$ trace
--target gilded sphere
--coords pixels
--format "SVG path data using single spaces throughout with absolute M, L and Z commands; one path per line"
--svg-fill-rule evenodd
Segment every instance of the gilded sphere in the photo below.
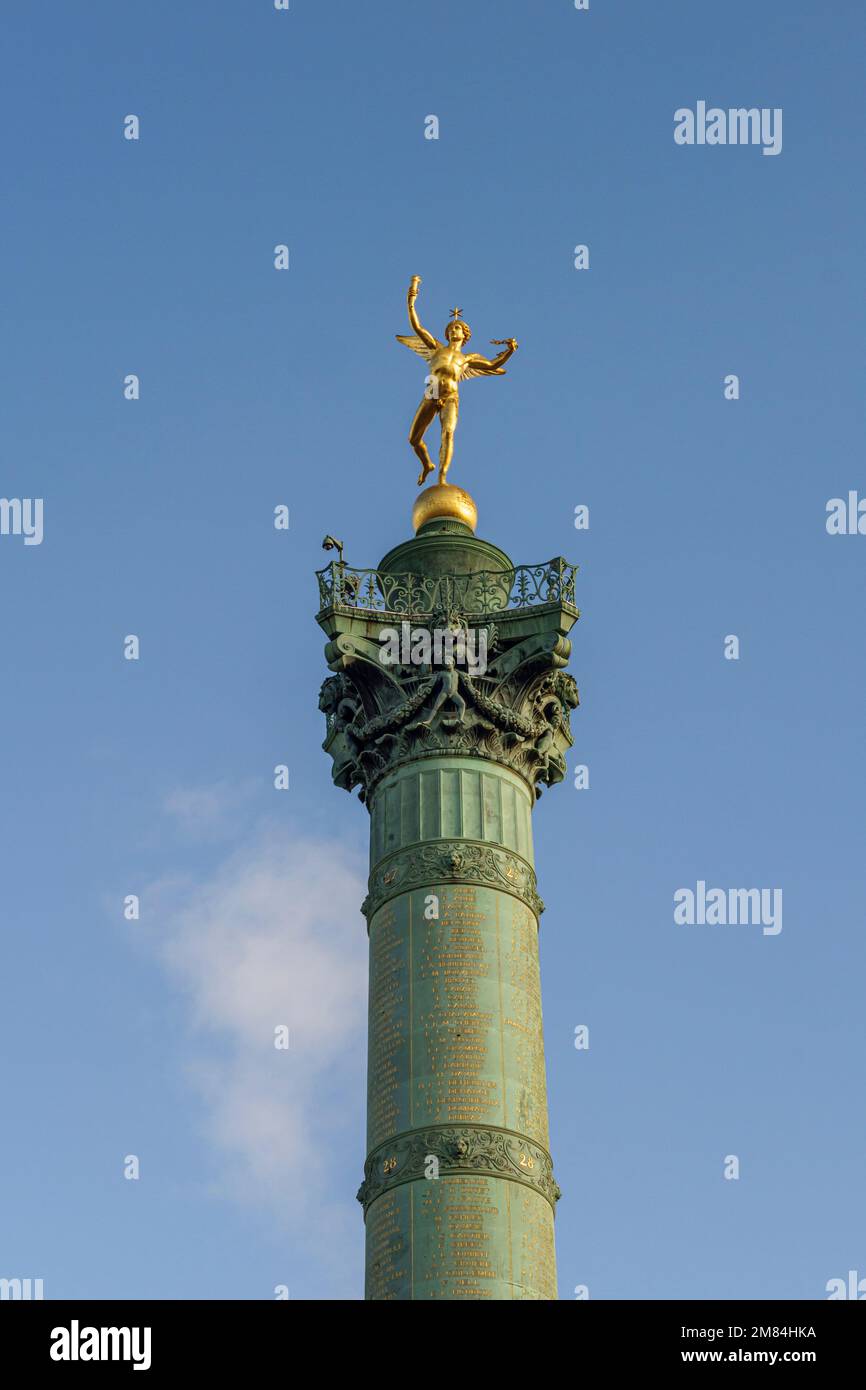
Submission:
M 477 507 L 470 495 L 463 489 L 454 485 L 445 483 L 431 486 L 420 493 L 413 506 L 412 521 L 416 533 L 425 523 L 438 519 L 450 519 L 466 523 L 474 533 L 477 522 Z

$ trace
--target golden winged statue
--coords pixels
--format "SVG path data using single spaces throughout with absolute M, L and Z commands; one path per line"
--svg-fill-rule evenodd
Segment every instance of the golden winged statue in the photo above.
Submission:
M 413 276 L 407 295 L 408 314 L 414 336 L 395 335 L 399 341 L 430 363 L 424 398 L 418 408 L 410 430 L 409 443 L 423 465 L 417 484 L 422 486 L 434 466 L 423 437 L 436 415 L 440 416 L 441 438 L 439 461 L 439 483 L 444 485 L 452 458 L 459 405 L 459 383 L 478 376 L 500 376 L 505 374 L 502 364 L 514 353 L 518 345 L 515 339 L 491 340 L 494 345 L 503 347 L 503 351 L 491 360 L 477 353 L 463 353 L 462 348 L 471 338 L 471 329 L 461 318 L 462 310 L 455 307 L 445 330 L 446 343 L 439 341 L 421 325 L 415 307 L 421 277 Z

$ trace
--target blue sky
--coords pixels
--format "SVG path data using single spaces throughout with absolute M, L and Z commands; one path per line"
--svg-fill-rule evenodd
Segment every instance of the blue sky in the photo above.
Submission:
M 580 564 L 573 667 L 581 692 L 572 762 L 590 766 L 590 790 L 558 786 L 536 808 L 543 988 L 553 1153 L 563 1196 L 556 1219 L 561 1298 L 586 1283 L 592 1298 L 822 1298 L 827 1280 L 865 1269 L 864 1138 L 863 580 L 866 538 L 827 536 L 826 501 L 866 487 L 863 459 L 863 6 L 593 0 L 586 14 L 564 1 L 422 5 L 218 0 L 208 5 L 22 4 L 5 16 L 2 495 L 44 499 L 44 543 L 0 536 L 3 613 L 3 1116 L 0 1276 L 44 1278 L 46 1297 L 270 1298 L 279 1282 L 296 1298 L 361 1297 L 365 935 L 361 916 L 367 812 L 331 784 L 316 693 L 325 673 L 313 575 L 326 531 L 343 538 L 350 563 L 370 566 L 408 534 L 417 465 L 405 439 L 421 386 L 420 364 L 399 346 L 409 276 L 423 276 L 418 310 L 435 333 L 458 303 L 481 345 L 514 335 L 521 345 L 505 379 L 467 387 L 451 477 L 477 498 L 480 533 L 526 563 L 562 554 Z M 784 110 L 783 152 L 675 145 L 674 110 L 699 102 Z M 675 926 L 672 894 L 697 883 L 784 890 L 784 928 Z M 275 1055 L 272 1024 L 286 1021 L 294 1044 Z M 290 791 L 272 789 L 274 764 L 290 765 Z M 128 893 L 141 895 L 141 921 L 123 920 Z M 122 139 L 126 114 L 141 117 L 140 141 Z M 127 633 L 141 637 L 141 660 L 122 659 Z M 290 271 L 273 270 L 275 244 L 290 246 Z M 140 375 L 141 400 L 123 400 L 126 374 Z M 270 524 L 278 503 L 292 510 L 287 534 Z M 590 246 L 590 270 L 574 271 L 575 244 Z M 590 506 L 590 530 L 574 531 L 575 505 Z M 740 660 L 723 659 L 725 635 L 740 636 Z M 573 1049 L 575 1025 L 590 1026 L 590 1050 Z M 140 1180 L 123 1179 L 125 1155 L 139 1155 Z M 740 400 L 723 399 L 727 374 L 740 376 Z M 722 1177 L 727 1154 L 740 1157 L 739 1181 Z M 440 139 L 424 140 L 427 115 L 439 116 Z

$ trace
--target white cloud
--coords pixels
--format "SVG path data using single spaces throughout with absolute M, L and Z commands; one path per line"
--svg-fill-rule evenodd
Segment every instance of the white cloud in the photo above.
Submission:
M 218 1187 L 236 1198 L 262 1205 L 318 1256 L 327 1255 L 345 1272 L 347 1260 L 357 1266 L 362 1245 L 361 1215 L 343 1171 L 335 1182 L 330 1155 L 355 1155 L 355 1177 L 360 1181 L 362 1163 L 366 1010 L 367 936 L 359 907 L 367 886 L 359 856 L 341 843 L 265 828 L 199 882 L 166 880 L 151 887 L 148 896 L 160 924 L 157 949 L 170 974 L 189 1000 L 193 1051 L 185 1064 L 204 1105 L 208 1136 L 219 1149 Z M 274 1028 L 282 1024 L 290 1029 L 289 1051 L 274 1049 Z
M 248 801 L 258 788 L 253 778 L 243 783 L 237 784 L 221 781 L 205 786 L 175 788 L 164 800 L 163 809 L 174 821 L 176 830 L 193 839 L 219 839 L 236 834 L 241 826 Z

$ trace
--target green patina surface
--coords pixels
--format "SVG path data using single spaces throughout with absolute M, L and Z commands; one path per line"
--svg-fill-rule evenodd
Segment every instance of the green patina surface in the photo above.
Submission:
M 566 636 L 578 615 L 573 603 L 574 571 L 562 561 L 514 569 L 503 552 L 458 527 L 433 523 L 388 555 L 377 572 L 331 566 L 320 575 L 320 622 L 329 639 L 325 653 L 332 670 L 321 696 L 336 785 L 358 790 L 370 813 L 370 880 L 365 905 L 370 941 L 367 1159 L 360 1194 L 367 1226 L 367 1299 L 555 1299 L 556 1287 L 553 1217 L 558 1192 L 550 1159 L 538 955 L 538 898 L 530 813 L 542 787 L 563 779 L 577 688 L 563 669 L 571 649 Z M 380 635 L 399 616 L 430 627 L 457 624 L 486 631 L 487 671 L 461 674 L 456 699 L 445 700 L 430 718 L 437 690 L 435 668 L 382 667 Z

